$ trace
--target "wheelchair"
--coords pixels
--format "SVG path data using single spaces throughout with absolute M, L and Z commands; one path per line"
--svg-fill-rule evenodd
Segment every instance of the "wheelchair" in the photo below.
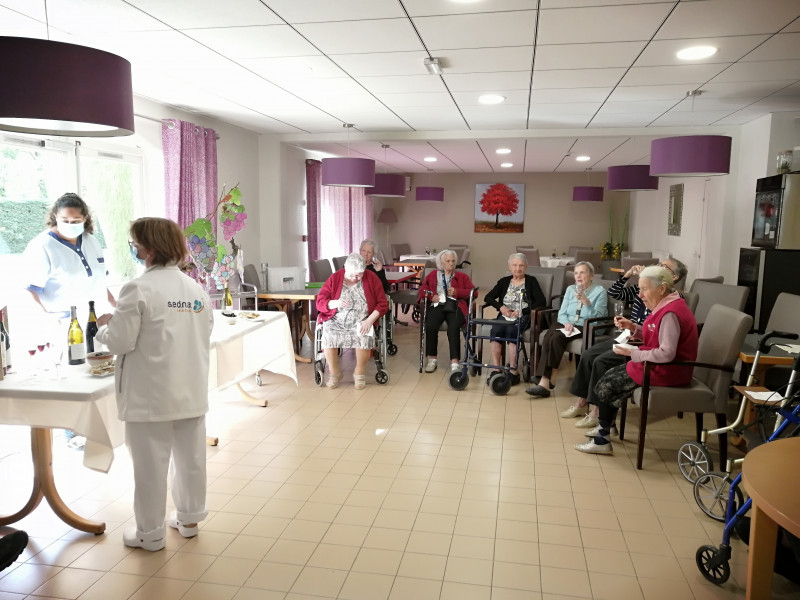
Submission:
M 387 309 L 387 313 L 381 316 L 375 329 L 375 343 L 372 353 L 376 368 L 375 380 L 378 384 L 383 385 L 389 382 L 389 376 L 384 367 L 387 355 L 395 355 L 398 349 L 391 341 L 391 324 L 391 312 Z M 326 362 L 322 345 L 322 331 L 323 323 L 318 322 L 315 327 L 314 336 L 313 367 L 315 384 L 323 387 Z M 338 349 L 340 356 L 343 349 Z

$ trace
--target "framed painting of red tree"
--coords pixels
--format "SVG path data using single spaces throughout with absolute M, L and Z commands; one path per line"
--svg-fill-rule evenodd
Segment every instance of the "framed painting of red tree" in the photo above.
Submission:
M 480 233 L 522 233 L 524 228 L 524 184 L 518 183 L 491 183 L 487 184 L 476 184 L 475 203 L 475 222 L 474 231 Z

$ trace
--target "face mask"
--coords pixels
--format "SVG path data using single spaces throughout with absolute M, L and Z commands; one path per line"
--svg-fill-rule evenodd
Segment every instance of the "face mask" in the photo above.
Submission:
M 136 263 L 146 267 L 146 261 L 138 256 L 138 249 L 133 246 L 129 246 L 129 249 L 131 256 Z
M 67 239 L 74 239 L 84 233 L 84 223 L 67 223 L 59 221 L 57 223 L 57 232 Z

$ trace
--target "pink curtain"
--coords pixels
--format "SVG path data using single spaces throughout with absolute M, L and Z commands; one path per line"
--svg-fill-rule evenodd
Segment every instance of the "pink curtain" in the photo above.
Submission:
M 365 188 L 330 186 L 321 186 L 321 162 L 314 160 L 306 160 L 308 234 L 309 238 L 309 261 L 337 256 L 345 255 L 358 250 L 358 244 L 364 239 L 372 237 L 372 198 L 365 195 Z
M 165 185 L 166 217 L 175 221 L 184 229 L 197 218 L 204 217 L 213 210 L 217 202 L 217 157 L 216 134 L 213 130 L 175 119 L 169 119 L 162 124 L 162 138 L 165 166 Z M 216 218 L 212 222 L 215 234 L 217 229 Z

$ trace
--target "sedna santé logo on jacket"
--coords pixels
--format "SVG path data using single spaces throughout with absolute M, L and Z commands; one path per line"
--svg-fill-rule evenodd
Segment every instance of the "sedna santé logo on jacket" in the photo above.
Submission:
M 200 299 L 196 299 L 193 301 L 182 300 L 174 301 L 168 301 L 166 307 L 177 310 L 179 312 L 187 312 L 192 311 L 195 313 L 199 313 L 203 311 L 205 307 L 204 303 Z

